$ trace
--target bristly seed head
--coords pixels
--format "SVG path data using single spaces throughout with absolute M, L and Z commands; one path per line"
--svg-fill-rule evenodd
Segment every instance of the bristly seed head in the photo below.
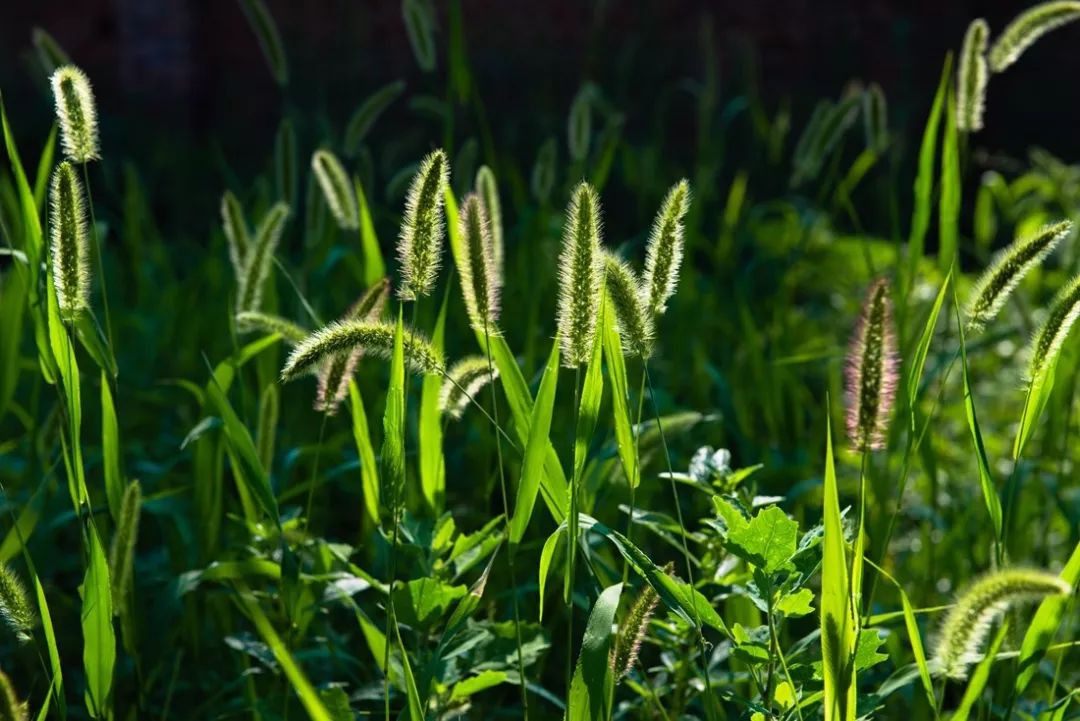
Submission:
M 496 178 L 490 166 L 484 165 L 478 169 L 475 184 L 475 191 L 481 197 L 491 234 L 496 273 L 501 283 L 504 266 L 504 238 L 502 213 Z
M 445 194 L 449 179 L 449 166 L 445 153 L 437 149 L 424 158 L 412 181 L 407 197 L 405 213 L 399 235 L 398 254 L 403 281 L 397 295 L 403 300 L 413 300 L 430 294 L 436 281 L 440 263 L 444 229 L 444 210 Z
M 28 721 L 27 704 L 19 700 L 11 680 L 4 672 L 0 669 L 0 721 Z
M 83 163 L 100 158 L 96 108 L 94 96 L 89 80 L 82 70 L 72 65 L 67 65 L 57 69 L 50 78 L 60 130 L 62 147 L 66 158 L 75 163 Z
M 315 410 L 330 415 L 334 415 L 347 395 L 350 382 L 363 355 L 364 348 L 358 347 L 351 351 L 338 353 L 331 356 L 318 367 L 318 383 L 314 406 Z M 380 322 L 389 299 L 390 287 L 388 278 L 384 278 L 369 287 L 341 320 L 356 320 L 372 322 Z
M 684 239 L 683 220 L 690 204 L 690 191 L 688 182 L 684 178 L 674 185 L 667 194 L 655 219 L 647 245 L 646 265 L 642 285 L 642 295 L 649 313 L 655 316 L 665 312 L 667 302 L 675 292 L 683 257 Z
M 30 640 L 32 631 L 37 624 L 37 616 L 24 585 L 13 569 L 6 564 L 0 563 L 0 619 L 13 632 L 21 644 Z
M 333 322 L 312 334 L 292 351 L 281 373 L 282 382 L 294 380 L 308 369 L 322 362 L 333 354 L 360 349 L 364 352 L 385 359 L 391 358 L 393 352 L 395 325 L 390 323 L 350 320 Z M 404 351 L 410 369 L 416 373 L 442 375 L 444 364 L 442 355 L 422 334 L 407 328 L 404 337 Z
M 958 130 L 968 132 L 982 130 L 986 90 L 989 72 L 985 55 L 990 31 L 987 22 L 980 17 L 970 24 L 964 39 L 957 76 L 957 87 L 956 94 L 957 112 L 956 117 Z
M 1027 373 L 1028 381 L 1034 381 L 1043 372 L 1056 363 L 1063 345 L 1080 313 L 1080 274 L 1059 291 L 1051 304 L 1046 318 L 1033 337 L 1029 347 L 1029 363 Z
M 966 678 L 968 666 L 979 660 L 981 647 L 995 619 L 1013 605 L 1053 595 L 1066 595 L 1072 592 L 1071 586 L 1059 577 L 1042 571 L 1023 569 L 1006 569 L 989 574 L 976 581 L 961 594 L 946 618 L 941 630 L 934 659 L 947 677 L 961 680 Z
M 625 352 L 646 359 L 651 355 L 653 336 L 653 315 L 646 310 L 640 289 L 640 283 L 633 270 L 625 261 L 612 253 L 604 252 L 605 285 Z
M 586 182 L 582 182 L 573 191 L 566 213 L 562 251 L 559 258 L 559 287 L 557 316 L 563 366 L 574 368 L 589 362 L 595 337 L 600 293 L 602 288 L 601 221 L 599 203 L 595 190 Z
M 461 240 L 461 265 L 458 269 L 461 277 L 461 286 L 466 308 L 472 327 L 478 332 L 491 332 L 495 330 L 500 311 L 499 296 L 502 284 L 496 258 L 492 228 L 486 214 L 486 207 L 477 193 L 470 193 L 462 202 L 459 212 L 459 233 Z
M 1080 3 L 1075 0 L 1053 0 L 1040 3 L 1024 11 L 1011 21 L 999 36 L 988 54 L 990 68 L 996 73 L 1000 73 L 1009 67 L 1020 57 L 1023 52 L 1045 34 L 1056 28 L 1080 18 Z
M 50 197 L 51 247 L 52 276 L 60 312 L 64 320 L 72 320 L 89 309 L 91 275 L 89 253 L 88 226 L 82 187 L 74 167 L 64 160 L 57 167 L 52 177 Z
M 650 584 L 646 584 L 635 599 L 624 620 L 619 624 L 615 641 L 610 651 L 609 664 L 615 675 L 616 683 L 629 674 L 637 660 L 641 645 L 647 634 L 650 621 L 659 601 L 659 596 Z M 663 569 L 663 573 L 670 575 L 675 565 L 669 562 Z
M 896 389 L 898 364 L 888 281 L 881 278 L 870 287 L 859 323 L 851 341 L 846 367 L 847 430 L 854 449 L 862 451 L 883 449 Z
M 359 229 L 359 212 L 356 196 L 348 175 L 338 158 L 328 150 L 320 149 L 315 151 L 312 157 L 311 166 L 327 204 L 339 227 L 343 229 Z
M 237 197 L 230 191 L 226 191 L 222 197 L 221 210 L 223 229 L 227 240 L 230 262 L 233 267 L 238 288 L 242 283 L 247 257 L 251 244 L 251 236 L 242 207 Z
M 241 311 L 235 315 L 237 331 L 242 334 L 252 333 L 279 334 L 287 343 L 294 345 L 306 338 L 308 334 L 306 330 L 297 324 L 281 316 L 254 311 Z
M 269 275 L 270 268 L 286 222 L 290 213 L 289 206 L 282 202 L 277 202 L 266 214 L 260 223 L 248 253 L 243 280 L 238 290 L 238 299 L 237 306 L 238 312 L 260 310 L 263 288 Z
M 1010 246 L 997 254 L 987 269 L 975 283 L 966 309 L 967 327 L 970 331 L 979 331 L 996 317 L 1012 292 L 1030 270 L 1040 263 L 1073 228 L 1069 220 L 1043 226 L 1033 233 L 1016 239 Z
M 485 356 L 468 356 L 455 363 L 448 371 L 440 391 L 439 408 L 441 412 L 454 419 L 460 419 L 469 404 L 483 388 L 487 384 L 499 376 L 498 370 L 491 366 Z
M 135 479 L 126 488 L 122 497 L 121 508 L 110 550 L 109 561 L 109 570 L 112 583 L 113 604 L 117 615 L 122 614 L 128 604 L 133 582 L 133 572 L 142 502 L 141 484 Z

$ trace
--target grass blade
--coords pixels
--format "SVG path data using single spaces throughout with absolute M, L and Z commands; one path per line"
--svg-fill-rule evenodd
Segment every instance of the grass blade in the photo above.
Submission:
M 379 469 L 371 439 L 369 426 L 361 395 L 355 380 L 351 380 L 349 387 L 349 395 L 353 435 L 360 461 L 362 490 L 365 514 L 375 528 L 379 521 L 380 491 Z
M 86 675 L 86 707 L 92 718 L 103 719 L 111 716 L 110 704 L 116 653 L 116 641 L 114 627 L 111 588 L 107 558 L 95 527 L 91 525 L 89 532 L 88 566 L 82 588 L 83 599 L 81 617 L 84 643 L 83 662 Z
M 423 376 L 419 420 L 419 461 L 422 493 L 428 506 L 437 518 L 444 504 L 446 472 L 443 451 L 443 438 L 441 414 L 439 408 L 439 399 L 443 380 L 441 376 L 433 374 Z M 446 320 L 450 289 L 448 283 L 431 339 L 431 344 L 439 354 L 443 351 Z
M 640 481 L 634 441 L 633 424 L 629 403 L 629 392 L 625 359 L 622 350 L 622 343 L 615 325 L 613 313 L 605 313 L 603 320 L 604 357 L 612 387 L 613 422 L 620 459 L 629 485 L 636 488 Z
M 1036 673 L 1038 664 L 1044 656 L 1062 621 L 1070 604 L 1074 602 L 1071 597 L 1055 595 L 1048 597 L 1041 602 L 1021 642 L 1019 669 L 1015 683 L 1016 695 L 1022 694 Z M 1060 577 L 1075 588 L 1080 581 L 1080 543 L 1074 549 L 1067 563 L 1061 572 Z
M 101 375 L 102 439 L 103 466 L 106 494 L 110 514 L 114 520 L 119 518 L 120 507 L 124 489 L 120 469 L 119 436 L 117 419 L 107 374 L 103 369 Z
M 961 197 L 961 189 L 959 147 L 955 102 L 953 102 L 954 88 L 950 83 L 946 94 L 945 115 L 946 121 L 943 139 L 941 165 L 941 189 L 939 209 L 939 249 L 938 260 L 939 270 L 944 276 L 957 259 Z
M 612 629 L 623 585 L 619 583 L 608 587 L 600 594 L 590 613 L 573 677 L 568 699 L 567 716 L 568 721 L 601 721 L 610 717 L 611 709 L 611 698 L 614 682 L 608 659 L 613 637 Z
M 558 337 L 553 342 L 536 401 L 533 406 L 529 425 L 521 478 L 518 487 L 514 510 L 510 523 L 510 542 L 515 545 L 520 544 L 532 514 L 537 494 L 541 484 L 547 450 L 550 446 L 549 435 L 558 377 L 560 352 Z

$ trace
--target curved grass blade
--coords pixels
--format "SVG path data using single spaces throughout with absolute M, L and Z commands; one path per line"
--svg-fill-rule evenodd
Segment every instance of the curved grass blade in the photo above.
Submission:
M 425 501 L 437 518 L 440 514 L 444 504 L 446 476 L 445 462 L 443 452 L 443 439 L 441 415 L 439 407 L 443 378 L 437 375 L 432 374 L 424 376 L 422 383 L 418 435 L 421 488 Z M 440 355 L 443 350 L 450 284 L 447 285 L 430 343 Z
M 121 501 L 124 491 L 120 468 L 119 434 L 116 414 L 108 378 L 106 372 L 102 369 L 101 376 L 102 437 L 103 472 L 108 506 L 113 520 L 119 519 Z
M 1072 597 L 1053 595 L 1044 599 L 1038 607 L 1021 643 L 1019 667 L 1015 682 L 1015 691 L 1018 696 L 1024 692 L 1037 671 L 1038 664 L 1045 655 L 1071 603 L 1076 603 Z M 1080 545 L 1078 543 L 1060 574 L 1060 578 L 1075 589 L 1080 581 Z
M 603 321 L 604 358 L 612 388 L 612 402 L 613 422 L 620 459 L 629 485 L 634 488 L 638 486 L 640 479 L 634 441 L 634 435 L 629 403 L 629 392 L 625 359 L 622 350 L 622 342 L 615 324 L 613 313 L 605 313 Z
M 510 543 L 515 546 L 521 542 L 533 511 L 537 493 L 541 485 L 547 451 L 550 446 L 549 433 L 558 377 L 560 356 L 559 339 L 555 338 L 536 399 L 532 407 L 521 477 L 518 488 L 514 511 L 510 523 Z M 501 377 L 505 378 L 500 366 Z
M 605 589 L 599 596 L 590 613 L 568 696 L 567 721 L 601 721 L 610 717 L 614 682 L 613 673 L 609 664 L 609 656 L 613 638 L 612 629 L 623 585 L 619 582 Z
M 84 642 L 83 663 L 86 676 L 86 688 L 85 699 L 88 712 L 95 719 L 111 718 L 110 704 L 116 655 L 116 640 L 113 625 L 113 613 L 111 587 L 108 564 L 96 527 L 92 526 L 88 530 L 89 543 L 88 556 L 88 566 L 82 588 L 83 599 L 81 616 L 82 630 Z
M 379 520 L 380 492 L 379 469 L 370 435 L 369 425 L 360 392 L 355 380 L 351 380 L 349 386 L 349 395 L 353 435 L 360 462 L 363 500 L 365 512 L 373 527 L 377 527 Z
M 278 85 L 283 86 L 288 83 L 288 68 L 279 30 L 276 23 L 262 0 L 239 0 L 242 8 L 256 36 L 271 73 Z

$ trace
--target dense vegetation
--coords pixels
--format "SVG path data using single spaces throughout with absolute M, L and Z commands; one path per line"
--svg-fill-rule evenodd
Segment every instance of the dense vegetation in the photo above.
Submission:
M 685 168 L 664 156 L 665 123 L 645 142 L 622 136 L 625 117 L 599 85 L 587 82 L 569 104 L 565 130 L 538 140 L 528 165 L 498 149 L 469 66 L 460 4 L 450 2 L 447 39 L 435 32 L 440 9 L 426 0 L 403 0 L 401 16 L 418 64 L 441 94 L 413 94 L 412 108 L 442 125 L 430 136 L 396 127 L 371 140 L 383 112 L 411 93 L 396 79 L 370 93 L 351 118 L 312 123 L 296 108 L 282 117 L 266 173 L 248 178 L 205 176 L 222 200 L 203 251 L 173 247 L 151 211 L 152 189 L 101 140 L 91 82 L 44 30 L 33 38 L 57 117 L 53 128 L 16 127 L 21 109 L 1 106 L 5 154 L 0 196 L 0 720 L 30 718 L 508 718 L 635 719 L 1077 718 L 1076 591 L 1080 578 L 1080 488 L 1073 477 L 1079 354 L 1070 330 L 1080 311 L 1080 169 L 1035 149 L 1023 163 L 989 165 L 973 151 L 979 129 L 993 120 L 994 73 L 1039 71 L 1012 67 L 1043 34 L 1080 17 L 1080 2 L 1044 2 L 1000 30 L 976 19 L 926 95 L 921 136 L 905 140 L 890 128 L 885 88 L 855 82 L 802 118 L 744 101 L 723 106 L 711 77 L 697 91 L 698 157 Z M 286 49 L 262 0 L 241 0 L 274 79 L 290 83 Z M 756 161 L 720 184 L 726 118 L 747 109 Z M 618 192 L 625 217 L 608 218 L 606 193 Z

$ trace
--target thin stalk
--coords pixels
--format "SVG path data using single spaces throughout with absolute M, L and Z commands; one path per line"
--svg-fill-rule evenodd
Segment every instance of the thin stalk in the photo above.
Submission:
M 865 553 L 865 546 L 863 540 L 865 529 L 867 482 L 870 454 L 868 449 L 864 449 L 862 453 L 859 486 L 859 510 L 858 523 L 854 540 L 854 548 L 860 549 L 861 553 L 853 554 L 851 571 L 849 577 L 854 580 L 857 572 L 859 580 L 858 589 L 852 582 L 850 591 L 851 601 L 857 625 L 857 631 L 860 633 L 863 625 L 862 614 L 859 609 L 862 601 L 862 585 L 863 557 Z M 856 564 L 860 565 L 857 569 Z
M 633 428 L 634 438 L 634 446 L 633 450 L 635 463 L 634 477 L 630 479 L 630 499 L 626 535 L 628 542 L 632 542 L 632 532 L 634 525 L 635 502 L 636 488 L 640 481 L 641 471 L 640 462 L 640 433 L 644 404 L 645 386 L 646 380 L 644 366 L 646 360 L 642 358 L 643 369 L 639 386 L 638 406 L 636 422 Z M 630 564 L 628 559 L 624 564 L 622 582 L 624 586 L 628 580 Z
M 567 649 L 566 680 L 567 698 L 569 698 L 572 682 L 574 664 L 573 649 L 573 590 L 576 566 L 576 548 L 573 540 L 576 536 L 576 504 L 577 480 L 576 470 L 572 472 L 569 502 L 569 512 L 567 516 L 567 564 L 568 570 L 566 594 L 567 610 Z M 571 443 L 573 449 L 576 435 L 577 420 L 579 415 L 580 381 L 580 366 L 575 368 L 573 413 L 575 421 L 571 426 L 572 432 Z
M 305 513 L 306 525 L 309 532 L 311 531 L 311 523 L 314 492 L 318 477 L 318 472 L 328 414 L 323 412 L 318 437 L 318 442 L 313 463 L 312 473 L 309 485 Z

